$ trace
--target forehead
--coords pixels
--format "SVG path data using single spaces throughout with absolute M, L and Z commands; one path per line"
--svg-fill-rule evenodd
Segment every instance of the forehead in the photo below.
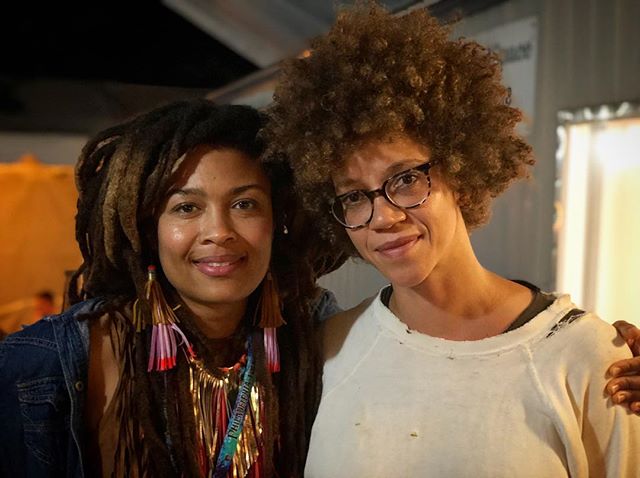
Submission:
M 193 186 L 215 188 L 235 187 L 244 184 L 257 184 L 268 189 L 269 181 L 260 164 L 259 161 L 235 149 L 206 146 L 200 146 L 188 152 L 176 167 L 171 179 L 171 189 L 180 188 L 184 186 Z
M 344 188 L 354 185 L 366 185 L 370 182 L 379 182 L 396 173 L 423 163 L 430 158 L 429 148 L 425 145 L 421 144 L 406 136 L 397 135 L 386 140 L 369 140 L 354 148 L 346 155 L 342 164 L 332 175 L 332 180 L 336 188 Z

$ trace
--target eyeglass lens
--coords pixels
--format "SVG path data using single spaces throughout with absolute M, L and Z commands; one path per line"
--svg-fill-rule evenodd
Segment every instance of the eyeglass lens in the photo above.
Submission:
M 400 173 L 388 179 L 383 185 L 385 195 L 394 205 L 404 208 L 416 207 L 428 197 L 430 189 L 430 179 L 428 173 L 415 169 L 411 169 Z M 374 194 L 367 195 L 363 190 L 356 190 L 340 197 L 334 202 L 332 209 L 334 215 L 339 222 L 348 227 L 358 227 L 366 224 L 372 216 Z

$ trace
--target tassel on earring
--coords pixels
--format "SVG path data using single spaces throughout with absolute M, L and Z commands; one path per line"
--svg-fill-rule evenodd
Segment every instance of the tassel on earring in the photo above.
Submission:
M 177 350 L 178 346 L 184 345 L 189 355 L 194 356 L 193 348 L 177 325 L 179 321 L 173 310 L 167 303 L 160 285 L 156 279 L 156 267 L 151 264 L 148 268 L 148 280 L 146 286 L 146 296 L 151 310 L 152 328 L 152 333 L 148 367 L 148 371 L 165 371 L 175 367 L 177 360 Z M 181 340 L 180 344 L 176 342 L 176 334 Z
M 259 319 L 258 326 L 263 328 L 265 354 L 267 362 L 267 367 L 270 373 L 280 372 L 280 360 L 276 328 L 286 323 L 282 317 L 281 308 L 277 286 L 275 280 L 269 270 L 263 282 L 261 297 L 258 306 Z

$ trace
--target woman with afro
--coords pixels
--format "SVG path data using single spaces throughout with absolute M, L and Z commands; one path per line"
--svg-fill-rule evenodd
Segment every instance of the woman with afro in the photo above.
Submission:
M 340 13 L 330 32 L 314 42 L 308 56 L 285 65 L 265 133 L 271 150 L 289 158 L 305 205 L 313 214 L 326 240 L 337 250 L 363 259 L 375 266 L 391 284 L 355 308 L 329 319 L 324 330 L 325 356 L 322 399 L 312 431 L 306 477 L 404 476 L 465 477 L 637 476 L 640 469 L 640 421 L 603 397 L 608 364 L 632 356 L 614 328 L 573 304 L 567 295 L 543 292 L 533 284 L 505 279 L 484 268 L 475 257 L 468 234 L 488 221 L 492 199 L 502 193 L 515 180 L 527 176 L 533 161 L 531 147 L 514 131 L 521 113 L 509 105 L 509 92 L 502 84 L 499 57 L 472 41 L 447 39 L 450 31 L 421 9 L 396 18 L 374 3 L 361 4 Z

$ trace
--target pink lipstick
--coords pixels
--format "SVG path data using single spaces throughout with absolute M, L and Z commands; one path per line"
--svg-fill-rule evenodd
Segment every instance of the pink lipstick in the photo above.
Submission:
M 221 256 L 213 256 L 200 258 L 194 261 L 193 262 L 197 269 L 204 274 L 211 277 L 223 277 L 229 275 L 243 265 L 245 261 L 245 256 L 231 255 L 225 255 Z

